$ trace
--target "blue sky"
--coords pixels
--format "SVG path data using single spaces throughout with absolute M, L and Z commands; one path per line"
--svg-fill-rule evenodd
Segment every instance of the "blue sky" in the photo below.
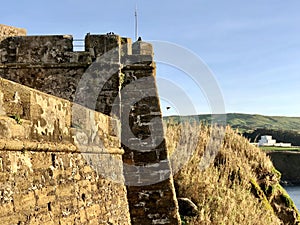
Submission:
M 37 1 L 32 0 L 22 1 L 4 1 L 1 5 L 1 23 L 26 28 L 29 35 L 38 34 L 71 34 L 76 38 L 83 38 L 87 32 L 96 33 L 106 33 L 112 31 L 123 36 L 134 37 L 134 10 L 137 3 L 138 7 L 139 17 L 139 33 L 143 40 L 159 40 L 175 43 L 195 53 L 208 66 L 217 82 L 224 98 L 226 112 L 238 112 L 271 115 L 300 116 L 300 75 L 300 1 L 294 0 L 287 1 L 277 0 L 254 0 L 250 1 L 232 0 L 223 1 L 211 0 L 189 0 L 182 2 L 163 0 L 142 1 L 138 0 L 120 1 L 83 0 Z M 206 99 L 204 92 L 190 79 L 189 75 L 169 66 L 158 64 L 157 76 L 160 93 L 163 93 L 164 83 L 160 81 L 165 79 L 178 85 L 190 98 L 197 113 L 211 113 L 210 104 Z M 170 102 L 166 99 L 162 99 L 162 106 L 164 115 L 176 114 L 178 106 L 186 103 L 178 95 L 178 101 Z M 196 113 L 187 105 L 185 114 Z M 170 110 L 164 110 L 167 105 L 173 106 Z

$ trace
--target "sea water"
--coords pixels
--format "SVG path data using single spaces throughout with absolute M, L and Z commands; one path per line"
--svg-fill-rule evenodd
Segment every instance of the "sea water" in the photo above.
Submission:
M 299 211 L 300 209 L 300 186 L 291 186 L 289 187 L 285 187 L 285 189 L 288 193 L 292 199 L 296 206 Z

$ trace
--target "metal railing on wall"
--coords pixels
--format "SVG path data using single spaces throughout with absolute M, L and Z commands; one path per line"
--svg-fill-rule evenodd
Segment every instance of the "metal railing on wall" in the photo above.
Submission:
M 73 39 L 73 51 L 85 51 L 85 45 L 84 41 L 86 40 L 83 39 Z

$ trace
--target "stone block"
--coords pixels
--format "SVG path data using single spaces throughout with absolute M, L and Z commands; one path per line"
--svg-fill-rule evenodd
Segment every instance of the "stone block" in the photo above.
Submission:
M 48 187 L 44 187 L 44 188 L 37 190 L 35 190 L 35 193 L 37 201 L 37 206 L 44 206 L 48 204 L 52 205 L 51 204 L 52 201 L 53 203 L 56 199 L 55 192 L 55 188 Z
M 87 220 L 89 221 L 95 218 L 98 218 L 98 214 L 100 210 L 100 206 L 97 204 L 95 204 L 91 206 L 86 208 L 86 210 Z
M 34 138 L 38 139 L 56 141 L 66 140 L 70 140 L 70 133 L 69 129 L 71 125 L 71 120 L 70 103 L 61 99 L 56 98 L 48 96 L 49 95 L 41 94 L 33 91 L 30 100 L 31 104 L 30 109 L 32 117 L 31 119 L 33 123 L 33 129 L 32 134 Z
M 13 204 L 12 202 L 8 202 L 10 203 L 2 204 L 0 206 L 0 216 L 1 218 L 5 216 L 7 216 L 13 214 L 14 208 Z
M 70 215 L 67 217 L 60 218 L 59 223 L 61 225 L 74 225 L 74 222 L 76 215 Z
M 43 169 L 48 169 L 52 164 L 51 156 L 48 154 L 44 152 L 40 152 L 42 153 L 33 154 L 31 160 L 32 167 L 36 170 Z M 24 147 L 25 149 L 25 146 Z
M 35 197 L 34 192 L 30 192 L 26 194 L 15 194 L 14 197 L 14 204 L 16 212 L 23 214 L 29 215 L 30 214 L 33 212 L 36 204 L 36 200 Z
M 93 35 L 87 34 L 85 38 L 85 50 L 88 51 L 93 54 L 94 58 L 101 56 L 103 61 L 104 59 L 103 55 L 106 54 L 105 59 L 110 62 L 110 61 L 114 61 L 118 62 L 119 60 L 119 56 L 121 40 L 120 36 L 112 34 L 110 35 Z
M 71 185 L 65 184 L 61 184 L 56 187 L 56 192 L 55 190 L 56 195 L 58 198 L 71 197 L 75 197 L 74 187 Z
M 135 55 L 148 55 L 153 56 L 153 49 L 152 44 L 145 42 L 141 41 L 137 41 L 133 43 L 132 48 L 132 53 Z
M 81 224 L 85 224 L 87 221 L 87 216 L 86 211 L 84 208 L 79 210 L 79 215 Z
M 17 223 L 22 224 L 21 222 L 23 222 L 25 224 L 27 220 L 27 216 L 23 214 L 19 214 L 19 213 L 17 214 L 13 214 L 1 217 L 1 224 L 6 225 L 19 224 Z
M 121 56 L 127 55 L 131 55 L 132 53 L 132 40 L 130 38 L 126 38 L 122 37 L 121 40 Z
M 46 36 L 32 36 L 22 37 L 22 39 L 18 39 L 18 45 L 16 53 L 16 59 L 17 63 L 34 63 L 32 64 L 39 63 L 70 63 L 70 56 L 65 52 L 71 52 L 73 49 L 73 37 L 69 35 L 53 35 L 49 36 L 45 35 Z

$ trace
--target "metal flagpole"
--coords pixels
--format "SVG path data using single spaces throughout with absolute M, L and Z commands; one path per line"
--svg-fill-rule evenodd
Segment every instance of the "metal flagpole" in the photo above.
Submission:
M 135 40 L 139 39 L 138 38 L 138 15 L 137 10 L 137 6 L 136 4 L 135 15 Z

